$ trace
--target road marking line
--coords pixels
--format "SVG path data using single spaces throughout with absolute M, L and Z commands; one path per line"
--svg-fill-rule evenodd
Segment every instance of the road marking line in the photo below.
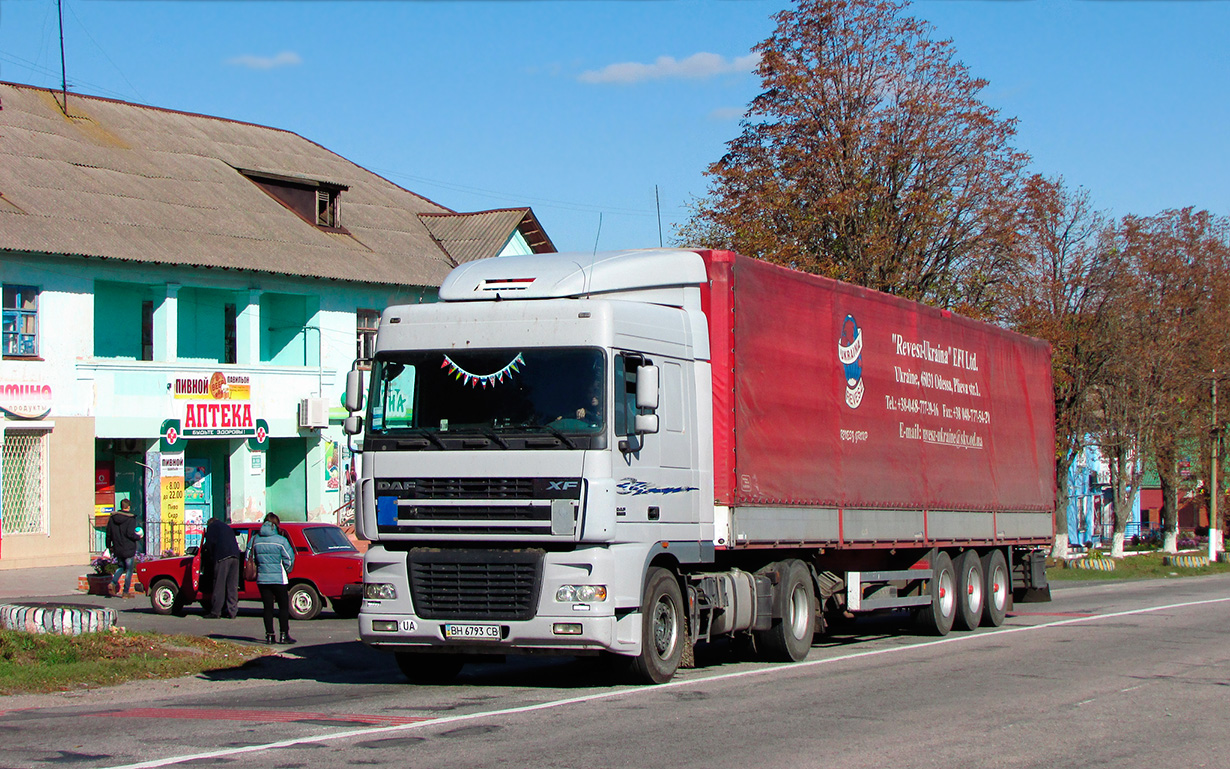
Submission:
M 106 717 L 151 719 L 158 718 L 209 720 L 263 721 L 270 722 L 317 721 L 345 721 L 368 724 L 387 725 L 408 724 L 430 719 L 432 717 L 412 717 L 381 715 L 341 714 L 268 710 L 231 710 L 219 708 L 208 709 L 198 708 L 133 708 L 128 709 L 81 714 L 86 717 Z
M 763 676 L 787 673 L 807 668 L 875 656 L 905 652 L 948 644 L 992 638 L 1000 634 L 1035 631 L 1101 620 L 1197 606 L 1228 602 L 1230 597 L 1224 597 L 1059 620 L 1042 624 L 998 629 L 969 635 L 952 636 L 916 644 L 856 652 L 835 657 L 715 675 L 686 680 L 677 680 L 651 687 L 633 687 L 528 705 L 467 714 L 434 718 L 427 717 L 414 723 L 375 727 L 283 740 L 275 742 L 224 749 L 109 767 L 104 769 L 152 769 L 206 759 L 212 759 L 311 744 L 376 735 L 389 735 L 426 726 L 434 726 L 511 715 L 515 715 L 620 697 L 655 693 L 670 689 L 754 676 Z

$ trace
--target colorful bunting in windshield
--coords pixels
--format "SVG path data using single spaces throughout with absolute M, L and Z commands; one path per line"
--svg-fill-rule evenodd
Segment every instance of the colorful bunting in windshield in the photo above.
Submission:
M 441 368 L 448 368 L 451 375 L 465 385 L 486 387 L 490 384 L 493 388 L 497 383 L 502 383 L 506 377 L 511 379 L 512 373 L 517 373 L 525 361 L 519 352 L 512 361 L 498 371 L 488 374 L 475 374 L 465 370 L 445 355 Z

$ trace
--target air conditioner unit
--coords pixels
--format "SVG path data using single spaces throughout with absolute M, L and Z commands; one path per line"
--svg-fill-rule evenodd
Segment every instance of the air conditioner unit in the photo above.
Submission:
M 325 400 L 321 398 L 305 398 L 300 401 L 299 410 L 299 428 L 304 429 L 313 429 L 328 427 L 328 412 Z

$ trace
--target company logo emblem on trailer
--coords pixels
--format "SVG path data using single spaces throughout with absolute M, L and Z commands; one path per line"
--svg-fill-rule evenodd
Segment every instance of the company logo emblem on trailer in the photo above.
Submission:
M 838 357 L 844 368 L 846 383 L 845 399 L 848 406 L 853 409 L 859 406 L 864 394 L 864 385 L 862 379 L 861 355 L 862 349 L 862 333 L 852 315 L 846 315 L 842 327 L 842 333 L 838 343 Z

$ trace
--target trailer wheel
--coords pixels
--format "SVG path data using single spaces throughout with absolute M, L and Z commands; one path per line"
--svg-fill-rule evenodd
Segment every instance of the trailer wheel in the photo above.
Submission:
M 932 577 L 928 582 L 928 592 L 931 598 L 931 604 L 918 610 L 916 617 L 919 627 L 923 632 L 939 636 L 947 635 L 952 628 L 957 608 L 956 581 L 952 561 L 948 554 L 938 550 L 932 561 Z
M 963 630 L 974 630 L 981 624 L 986 594 L 981 560 L 976 551 L 969 549 L 959 555 L 954 561 L 954 569 L 956 581 L 956 614 L 954 623 L 957 628 Z
M 985 598 L 981 624 L 988 627 L 998 627 L 1003 624 L 1007 612 L 1009 597 L 1011 593 L 1011 575 L 1002 549 L 994 549 L 982 557 Z
M 438 654 L 407 652 L 395 652 L 395 658 L 399 669 L 410 683 L 431 685 L 446 684 L 454 679 L 465 664 L 465 657 L 460 654 Z
M 663 568 L 653 567 L 648 570 L 642 606 L 642 652 L 632 660 L 631 672 L 639 681 L 647 683 L 665 683 L 671 679 L 679 667 L 683 653 L 683 647 L 688 641 L 684 615 L 682 594 L 677 580 L 671 572 Z
M 782 662 L 795 662 L 803 660 L 810 650 L 814 631 L 816 598 L 810 572 L 802 562 L 795 558 L 775 565 L 780 573 L 779 591 L 775 597 L 774 614 L 779 616 L 768 630 L 754 632 L 758 652 L 765 659 Z

